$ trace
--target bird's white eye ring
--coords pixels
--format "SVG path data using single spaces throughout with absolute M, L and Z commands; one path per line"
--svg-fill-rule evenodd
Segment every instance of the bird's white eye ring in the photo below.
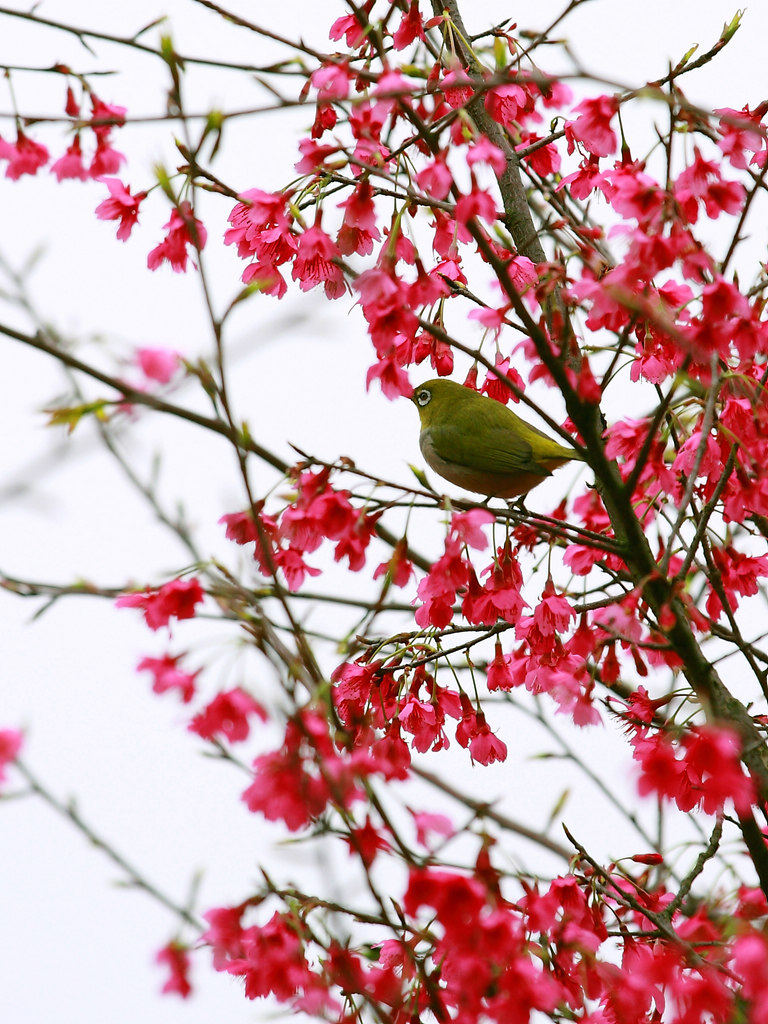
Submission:
M 425 388 L 416 393 L 416 401 L 419 406 L 423 407 L 427 405 L 431 399 L 431 392 Z

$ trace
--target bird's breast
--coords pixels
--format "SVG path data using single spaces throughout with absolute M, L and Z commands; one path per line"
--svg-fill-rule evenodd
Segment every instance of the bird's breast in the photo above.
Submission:
M 512 498 L 526 493 L 549 476 L 549 468 L 542 467 L 540 472 L 531 472 L 523 470 L 506 473 L 495 473 L 443 459 L 435 449 L 428 427 L 420 432 L 419 443 L 422 454 L 430 468 L 445 480 L 465 490 L 491 497 Z

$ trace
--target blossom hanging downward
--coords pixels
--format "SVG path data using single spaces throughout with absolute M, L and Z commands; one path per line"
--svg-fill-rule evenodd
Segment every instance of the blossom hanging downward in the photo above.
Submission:
M 183 200 L 171 213 L 170 219 L 163 227 L 168 231 L 165 239 L 148 254 L 147 265 L 150 270 L 156 270 L 164 261 L 168 261 L 175 272 L 186 272 L 189 257 L 188 246 L 198 253 L 203 250 L 207 240 L 207 232 L 202 222 L 195 217 L 189 202 Z
M 116 607 L 138 607 L 143 611 L 146 622 L 150 629 L 156 630 L 169 624 L 172 618 L 179 620 L 193 618 L 196 613 L 196 605 L 203 601 L 205 595 L 197 579 L 193 578 L 188 580 L 175 579 L 159 588 L 152 588 L 143 592 L 126 594 L 116 600 Z

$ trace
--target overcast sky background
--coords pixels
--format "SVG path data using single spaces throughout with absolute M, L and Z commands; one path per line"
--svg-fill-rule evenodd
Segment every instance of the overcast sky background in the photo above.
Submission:
M 25 761 L 59 797 L 76 797 L 81 814 L 155 884 L 182 903 L 195 870 L 204 869 L 199 908 L 243 899 L 262 859 L 299 878 L 316 869 L 309 847 L 270 847 L 282 833 L 246 811 L 238 797 L 248 780 L 229 765 L 212 763 L 183 729 L 187 714 L 173 697 L 159 700 L 133 668 L 141 656 L 165 653 L 166 636 L 149 634 L 137 615 L 92 598 L 71 598 L 31 621 L 40 604 L 0 593 L 0 726 L 26 729 Z M 0 1005 L 9 1024 L 202 1023 L 266 1020 L 273 1007 L 244 1000 L 238 983 L 209 969 L 207 952 L 194 959 L 196 997 L 187 1003 L 157 994 L 164 976 L 151 957 L 176 931 L 174 918 L 145 895 L 120 888 L 121 872 L 38 799 L 0 805 Z M 86 424 L 69 439 L 46 427 L 42 409 L 65 389 L 59 368 L 45 357 L 3 338 L 0 383 L 0 573 L 59 583 L 85 578 L 109 586 L 158 581 L 185 566 L 188 555 L 133 494 Z M 195 275 L 145 271 L 145 253 L 160 241 L 168 207 L 153 201 L 127 245 L 114 240 L 114 227 L 92 216 L 105 193 L 99 183 L 58 183 L 43 171 L 34 179 L 0 183 L 0 260 L 17 271 L 40 250 L 28 295 L 40 317 L 74 338 L 94 337 L 86 353 L 99 359 L 99 336 L 128 353 L 137 345 L 168 346 L 196 359 L 212 346 Z M 290 460 L 289 440 L 329 459 L 344 453 L 389 479 L 408 480 L 407 463 L 421 464 L 414 410 L 363 387 L 372 352 L 354 302 L 294 294 L 280 304 L 265 296 L 245 304 L 230 324 L 230 341 L 239 354 L 234 401 L 255 435 Z M 593 0 L 570 17 L 563 30 L 586 69 L 632 85 L 660 76 L 695 42 L 707 50 L 736 9 L 727 1 Z M 39 16 L 125 36 L 165 13 L 178 52 L 265 63 L 288 55 L 283 48 L 228 26 L 188 0 L 138 0 L 124 5 L 48 0 L 36 6 Z M 161 492 L 170 505 L 181 497 L 203 550 L 235 565 L 239 556 L 224 540 L 217 519 L 244 504 L 231 451 L 192 426 L 164 423 Z M 103 99 L 128 106 L 130 116 L 162 113 L 166 84 L 160 63 L 107 44 L 94 43 L 95 58 L 71 37 L 0 15 L 0 64 L 43 66 L 64 61 L 77 70 L 120 69 L 97 87 Z M 235 122 L 216 173 L 237 188 L 279 188 L 293 177 L 298 134 L 314 117 L 312 107 Z M 707 107 L 754 105 L 764 98 L 768 9 L 754 4 L 736 37 L 714 64 L 683 82 L 688 98 Z M 451 757 L 457 783 L 487 771 L 487 792 L 512 792 L 514 817 L 544 825 L 551 800 L 564 785 L 560 765 L 529 767 L 523 737 L 505 767 L 472 770 L 463 753 Z M 332 50 L 326 30 L 343 9 L 341 2 L 285 0 L 280 4 L 240 4 L 238 10 L 275 31 Z M 154 163 L 175 164 L 168 128 L 143 125 L 117 132 L 113 142 L 130 160 L 119 176 L 136 190 L 151 182 Z M 264 98 L 243 74 L 196 71 L 189 77 L 188 109 L 238 108 Z M 215 199 L 208 206 L 207 266 L 221 307 L 235 291 L 243 264 L 220 242 L 230 204 Z M 561 5 L 541 1 L 465 4 L 471 32 L 511 16 L 522 26 L 542 29 Z M 21 73 L 12 78 L 18 105 L 23 114 L 59 114 L 64 102 L 61 78 Z M 257 689 L 259 665 L 229 645 L 210 671 L 209 692 L 242 681 Z M 219 625 L 194 622 L 174 628 L 173 651 L 189 646 L 201 664 L 229 633 Z M 146 472 L 156 446 L 157 422 L 143 417 L 128 449 Z M 589 820 L 590 838 L 607 844 L 586 790 L 569 804 L 569 821 Z M 68 143 L 60 127 L 30 129 L 58 157 Z M 30 318 L 2 303 L 2 319 L 27 329 Z M 607 766 L 618 738 L 602 734 Z M 0 112 L 12 110 L 8 89 L 0 85 Z M 177 397 L 203 408 L 190 387 Z M 13 138 L 13 124 L 5 117 L 0 133 Z

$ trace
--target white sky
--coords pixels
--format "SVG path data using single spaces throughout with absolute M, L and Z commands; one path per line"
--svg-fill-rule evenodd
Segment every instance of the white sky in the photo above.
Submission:
M 182 903 L 194 871 L 204 869 L 200 908 L 244 898 L 262 860 L 300 878 L 313 869 L 311 848 L 270 846 L 281 833 L 246 812 L 239 800 L 246 776 L 201 756 L 202 747 L 184 732 L 185 714 L 173 697 L 159 700 L 133 668 L 140 656 L 165 652 L 165 637 L 148 633 L 134 614 L 89 597 L 62 601 L 32 623 L 37 604 L 0 593 L 0 726 L 27 729 L 26 762 L 60 798 L 76 797 L 83 816 L 156 884 Z M 206 953 L 195 960 L 196 999 L 187 1003 L 157 994 L 163 975 L 150 961 L 177 926 L 170 915 L 146 896 L 120 888 L 121 872 L 38 800 L 26 799 L 0 806 L 0 1005 L 9 1024 L 85 1024 L 242 1022 L 265 1019 L 271 1008 L 243 1000 L 238 983 L 212 973 Z M 45 429 L 44 407 L 64 390 L 59 370 L 41 355 L 3 339 L 0 384 L 0 572 L 60 583 L 86 578 L 108 585 L 153 582 L 183 566 L 186 554 L 128 490 L 112 462 L 98 450 L 89 427 L 80 428 L 62 450 L 62 433 Z M 257 436 L 289 459 L 288 440 L 330 459 L 344 453 L 387 478 L 408 480 L 407 462 L 420 464 L 414 411 L 363 389 L 371 352 L 358 312 L 347 299 L 331 304 L 311 293 L 286 300 L 257 299 L 243 306 L 231 324 L 230 340 L 243 353 L 234 385 L 236 405 Z M 15 183 L 0 179 L 0 258 L 17 269 L 44 247 L 29 289 L 42 318 L 74 337 L 99 334 L 128 353 L 135 344 L 168 345 L 196 358 L 211 349 L 195 277 L 144 270 L 144 254 L 160 239 L 167 208 L 154 202 L 125 246 L 91 212 L 105 194 L 98 184 L 57 183 L 44 176 Z M 729 1 L 594 0 L 576 12 L 564 30 L 586 68 L 631 85 L 660 75 L 696 41 L 706 50 L 736 11 Z M 162 493 L 171 504 L 181 497 L 204 550 L 234 563 L 237 557 L 215 521 L 244 504 L 229 451 L 191 426 L 163 426 Z M 283 49 L 225 26 L 187 0 L 96 5 L 76 0 L 49 0 L 38 5 L 38 15 L 126 35 L 167 11 L 178 51 L 261 62 L 285 56 Z M 131 115 L 161 112 L 163 79 L 154 62 L 98 43 L 91 58 L 75 40 L 0 15 L 0 63 L 42 66 L 61 60 L 77 68 L 126 68 L 128 73 L 103 80 L 102 98 L 128 106 Z M 277 188 L 293 176 L 298 131 L 314 116 L 310 109 L 235 123 L 217 173 L 237 188 Z M 764 99 L 768 9 L 756 4 L 745 13 L 744 27 L 713 66 L 683 82 L 689 98 L 704 105 L 741 107 Z M 511 792 L 513 816 L 542 828 L 563 784 L 574 784 L 569 821 L 589 816 L 593 792 L 563 777 L 561 762 L 531 766 L 526 750 L 542 745 L 534 729 L 513 748 L 507 765 L 482 776 L 486 792 Z M 327 48 L 327 27 L 343 10 L 341 2 L 285 0 L 275 5 L 241 3 L 240 9 L 274 30 Z M 127 128 L 114 141 L 131 159 L 122 179 L 144 188 L 158 159 L 173 164 L 166 126 Z M 193 109 L 246 105 L 264 96 L 242 74 L 195 74 L 188 103 Z M 220 308 L 236 289 L 242 265 L 220 240 L 230 203 L 210 203 L 208 266 Z M 559 3 L 466 3 L 470 31 L 512 15 L 523 26 L 541 28 Z M 61 110 L 62 80 L 18 73 L 13 80 L 20 111 L 43 114 Z M 258 690 L 258 663 L 236 658 L 231 643 L 208 676 L 209 693 L 242 680 Z M 194 623 L 175 628 L 173 651 L 189 644 L 203 661 L 228 630 Z M 147 471 L 157 439 L 157 422 L 144 418 L 130 449 Z M 59 155 L 66 143 L 58 128 L 29 130 Z M 463 755 L 452 757 L 456 780 L 470 786 L 476 778 Z M 608 765 L 617 740 L 606 732 L 576 742 L 602 744 Z M 597 845 L 615 840 L 590 819 L 590 837 Z M 2 318 L 26 327 L 26 319 L 3 305 Z M 28 493 L 11 501 L 8 488 L 30 482 Z M 0 112 L 10 110 L 9 93 L 0 86 Z M 522 844 L 520 856 L 537 856 Z M 14 135 L 7 119 L 0 132 Z

